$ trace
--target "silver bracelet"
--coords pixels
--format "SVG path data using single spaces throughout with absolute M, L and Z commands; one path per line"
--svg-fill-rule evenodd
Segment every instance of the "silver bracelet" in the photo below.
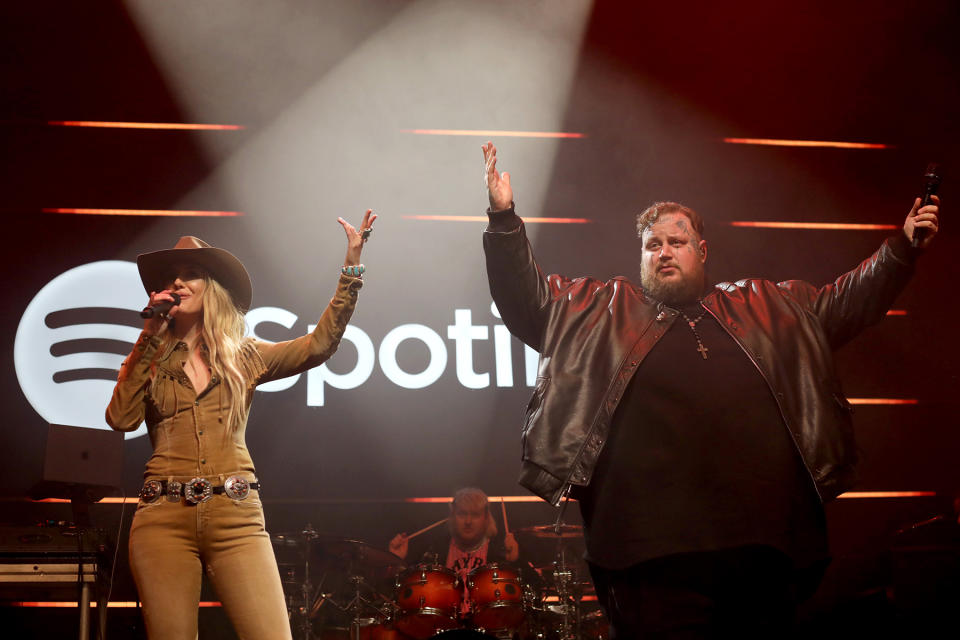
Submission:
M 362 263 L 358 265 L 354 265 L 344 266 L 341 269 L 341 273 L 348 276 L 360 278 L 365 271 L 365 267 Z

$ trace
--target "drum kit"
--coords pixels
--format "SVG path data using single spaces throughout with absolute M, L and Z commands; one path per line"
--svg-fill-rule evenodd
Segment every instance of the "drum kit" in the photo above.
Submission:
M 436 557 L 425 557 L 423 562 L 408 566 L 396 555 L 358 540 L 319 534 L 309 524 L 303 531 L 272 536 L 288 607 L 294 640 L 411 640 L 471 638 L 495 638 L 517 640 L 607 640 L 609 627 L 597 603 L 582 554 L 582 527 L 559 524 L 520 528 L 515 531 L 524 561 L 520 564 L 490 562 L 471 571 L 463 578 L 441 564 Z

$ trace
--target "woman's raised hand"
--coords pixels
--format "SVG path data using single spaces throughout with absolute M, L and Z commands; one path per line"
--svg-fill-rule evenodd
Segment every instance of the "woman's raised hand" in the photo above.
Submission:
M 345 231 L 347 238 L 347 251 L 344 263 L 344 266 L 356 265 L 360 264 L 360 257 L 364 243 L 368 240 L 372 231 L 372 225 L 378 216 L 369 209 L 365 213 L 359 231 L 352 225 L 341 217 L 338 217 L 338 221 Z

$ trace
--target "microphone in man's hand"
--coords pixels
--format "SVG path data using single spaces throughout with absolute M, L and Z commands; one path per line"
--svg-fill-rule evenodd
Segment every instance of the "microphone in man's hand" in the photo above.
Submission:
M 173 300 L 164 300 L 145 308 L 140 312 L 140 316 L 146 319 L 154 317 L 156 315 L 164 315 L 168 313 L 172 307 L 179 305 L 181 301 L 180 295 L 176 293 L 171 293 Z
M 939 173 L 939 169 L 937 163 L 930 163 L 927 167 L 924 176 L 924 193 L 921 199 L 920 208 L 932 203 L 932 196 L 936 194 L 941 183 L 942 179 Z M 913 232 L 912 247 L 918 247 L 928 231 L 924 228 L 915 228 Z

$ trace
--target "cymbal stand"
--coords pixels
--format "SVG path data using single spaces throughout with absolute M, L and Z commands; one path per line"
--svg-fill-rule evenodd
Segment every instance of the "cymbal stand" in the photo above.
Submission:
M 291 626 L 297 629 L 299 637 L 305 640 L 313 640 L 313 632 L 310 618 L 311 606 L 314 599 L 314 588 L 310 580 L 310 541 L 318 535 L 309 522 L 301 533 L 304 543 L 302 547 L 303 551 L 304 565 L 303 581 L 301 585 L 301 604 L 291 611 L 291 616 L 296 615 L 296 622 L 291 618 Z M 317 589 L 319 591 L 325 579 L 325 575 Z
M 375 594 L 378 599 L 385 600 L 374 588 L 367 584 L 362 575 L 352 574 L 348 577 L 354 586 L 354 595 L 348 603 L 342 605 L 338 603 L 330 596 L 325 599 L 341 611 L 352 613 L 352 618 L 350 629 L 350 640 L 360 640 L 361 634 L 361 621 L 365 617 L 361 614 L 365 612 L 375 612 L 374 617 L 379 618 L 384 617 L 383 607 L 378 607 L 376 602 L 367 598 L 363 594 L 363 588 Z
M 377 619 L 384 617 L 383 606 L 378 607 L 379 603 L 364 596 L 363 591 L 365 589 L 374 595 L 376 599 L 389 603 L 379 592 L 366 582 L 358 565 L 362 565 L 363 561 L 363 553 L 350 556 L 347 572 L 350 580 L 354 586 L 352 599 L 344 605 L 339 604 L 331 597 L 324 598 L 341 611 L 352 613 L 352 620 L 350 628 L 350 640 L 360 640 L 362 613 L 372 611 Z
M 557 544 L 556 559 L 554 563 L 553 580 L 557 595 L 561 618 L 558 640 L 577 640 L 580 636 L 580 627 L 581 619 L 579 602 L 581 594 L 573 574 L 574 569 L 566 564 L 566 550 L 564 544 L 564 538 L 560 535 L 562 524 L 562 512 L 554 527 L 557 534 Z

